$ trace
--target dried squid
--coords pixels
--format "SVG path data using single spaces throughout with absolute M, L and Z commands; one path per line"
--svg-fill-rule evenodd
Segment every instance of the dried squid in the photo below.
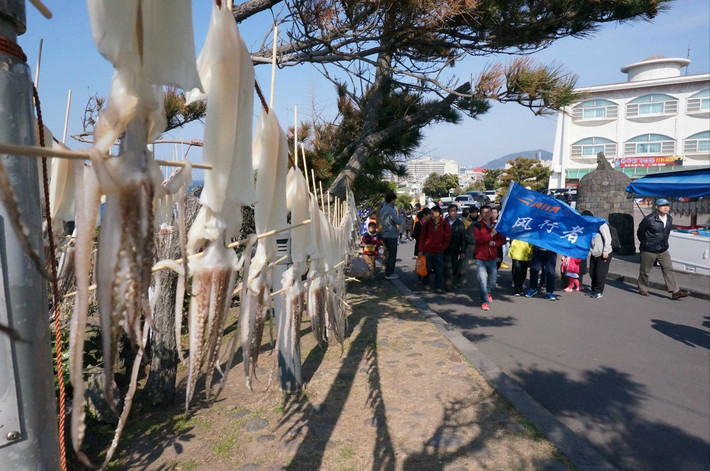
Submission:
M 190 258 L 189 267 L 192 277 L 192 296 L 189 311 L 189 367 L 186 400 L 186 410 L 193 396 L 197 379 L 204 371 L 207 375 L 206 394 L 209 399 L 212 375 L 216 364 L 224 330 L 224 325 L 237 273 L 246 255 L 240 259 L 234 250 L 225 247 L 232 239 L 239 236 L 242 220 L 241 207 L 255 202 L 251 150 L 251 139 L 253 107 L 254 72 L 250 57 L 226 2 L 213 3 L 209 30 L 197 63 L 205 94 L 196 89 L 187 94 L 189 100 L 207 99 L 203 155 L 205 162 L 213 166 L 213 170 L 206 174 L 204 187 L 200 199 L 202 205 L 188 235 L 188 253 L 204 252 L 202 256 Z M 248 246 L 245 255 L 252 250 Z
M 88 0 L 88 6 L 92 35 L 100 53 L 112 63 L 115 69 L 106 106 L 102 109 L 94 129 L 94 146 L 89 152 L 94 172 L 88 176 L 77 200 L 77 247 L 76 260 L 77 300 L 71 329 L 70 352 L 75 413 L 72 417 L 72 438 L 75 451 L 85 465 L 90 465 L 86 456 L 79 451 L 84 429 L 82 361 L 83 336 L 88 308 L 88 287 L 91 245 L 100 192 L 107 196 L 102 216 L 96 264 L 97 294 L 102 329 L 106 398 L 113 387 L 113 362 L 118 338 L 123 329 L 142 351 L 146 329 L 142 327 L 141 316 L 151 316 L 148 295 L 153 261 L 154 199 L 168 189 L 161 185 L 162 175 L 147 145 L 158 137 L 165 128 L 162 86 L 168 84 L 190 89 L 200 86 L 193 56 L 185 55 L 192 41 L 191 6 L 189 0 L 143 2 L 136 0 Z M 131 384 L 116 432 L 118 436 L 126 420 L 135 386 Z M 104 155 L 123 134 L 118 158 L 107 159 Z M 168 56 L 170 65 L 146 61 L 146 56 L 162 55 Z M 107 454 L 105 466 L 115 450 L 117 437 Z M 153 34 L 153 30 L 162 31 L 160 39 Z
M 262 112 L 257 123 L 257 129 L 253 149 L 253 164 L 257 171 L 256 188 L 255 223 L 257 235 L 284 226 L 287 220 L 286 191 L 288 164 L 287 140 L 274 113 Z M 272 237 L 259 239 L 243 289 L 242 306 L 240 312 L 240 322 L 245 374 L 247 388 L 251 390 L 267 315 L 270 309 L 273 265 L 269 264 L 274 260 L 276 253 L 276 240 Z

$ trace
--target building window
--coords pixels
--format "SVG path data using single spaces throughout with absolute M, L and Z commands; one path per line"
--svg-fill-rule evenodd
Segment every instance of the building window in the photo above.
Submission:
M 671 96 L 663 94 L 650 94 L 635 99 L 628 103 L 626 109 L 627 117 L 649 116 L 658 115 L 668 115 L 677 113 L 677 99 Z
M 710 111 L 710 89 L 708 89 L 697 93 L 688 98 L 687 105 L 687 112 L 690 113 L 702 112 L 706 112 Z
M 603 152 L 607 156 L 616 156 L 616 143 L 608 139 L 600 137 L 591 137 L 589 138 L 583 139 L 572 144 L 571 151 L 571 158 L 594 158 L 599 152 Z
M 646 155 L 650 154 L 663 155 L 673 155 L 675 151 L 675 141 L 671 138 L 667 136 L 658 134 L 644 134 L 631 139 L 625 143 L 625 155 Z
M 616 119 L 618 115 L 618 105 L 615 103 L 608 100 L 599 99 L 582 102 L 573 109 L 573 118 L 576 120 L 612 119 Z
M 710 153 L 710 131 L 705 131 L 690 136 L 685 140 L 684 145 L 684 154 L 706 153 Z

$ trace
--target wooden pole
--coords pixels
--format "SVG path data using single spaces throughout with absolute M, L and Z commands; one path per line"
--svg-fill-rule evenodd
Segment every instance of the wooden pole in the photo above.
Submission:
M 43 40 L 41 37 L 40 40 L 37 60 L 36 67 L 34 82 L 34 87 L 38 89 L 38 83 L 40 71 L 43 45 Z
M 51 157 L 64 158 L 76 160 L 88 160 L 90 156 L 85 152 L 45 147 L 17 145 L 4 144 L 0 144 L 0 154 L 5 154 L 17 156 L 34 157 Z M 173 162 L 162 160 L 154 160 L 160 165 L 178 167 L 186 167 L 186 162 Z M 202 169 L 210 170 L 214 167 L 206 164 L 192 163 L 192 167 Z M 106 158 L 116 158 L 116 156 L 105 155 Z
M 318 194 L 316 185 L 315 174 L 313 168 L 310 169 L 311 173 L 311 180 L 313 187 L 313 193 L 316 198 Z
M 72 95 L 72 91 L 73 90 L 69 89 L 68 94 L 66 110 L 65 115 L 65 120 L 62 138 L 62 143 L 66 144 L 66 138 L 68 127 L 68 123 L 71 101 Z
M 303 143 L 301 143 L 301 147 L 303 164 L 303 168 L 305 177 L 307 184 L 307 188 L 310 190 L 309 174 L 306 160 L 305 149 Z
M 271 84 L 270 97 L 269 108 L 273 110 L 274 96 L 275 84 L 276 64 L 277 46 L 278 28 L 275 24 L 274 29 L 274 36 L 272 58 L 272 69 Z

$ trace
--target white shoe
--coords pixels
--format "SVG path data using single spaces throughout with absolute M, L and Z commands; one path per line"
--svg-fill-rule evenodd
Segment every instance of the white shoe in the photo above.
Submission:
M 385 276 L 385 279 L 390 280 L 398 279 L 398 276 L 395 274 L 389 276 Z

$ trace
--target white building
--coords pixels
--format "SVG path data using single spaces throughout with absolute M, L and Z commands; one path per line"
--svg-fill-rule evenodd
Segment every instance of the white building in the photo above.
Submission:
M 652 56 L 640 62 L 625 66 L 620 70 L 628 76 L 626 82 L 580 88 L 587 96 L 582 101 L 572 105 L 559 114 L 552 161 L 553 172 L 548 188 L 574 187 L 581 177 L 597 167 L 596 156 L 598 152 L 603 152 L 612 165 L 634 179 L 650 173 L 710 166 L 710 73 L 681 76 L 681 69 L 691 62 L 686 59 Z
M 441 159 L 435 160 L 430 157 L 421 157 L 423 158 L 412 159 L 407 162 L 407 169 L 409 177 L 413 180 L 419 182 L 424 182 L 430 174 L 435 173 L 443 175 L 444 174 L 450 174 L 459 175 L 459 169 L 458 162 L 448 159 Z

